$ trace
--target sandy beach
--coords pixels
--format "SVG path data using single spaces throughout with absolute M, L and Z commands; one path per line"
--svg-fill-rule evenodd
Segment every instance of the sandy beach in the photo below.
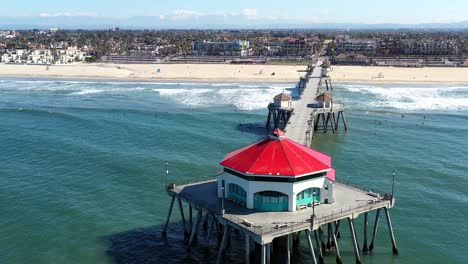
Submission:
M 301 65 L 239 65 L 217 64 L 106 64 L 99 63 L 88 64 L 83 63 L 71 65 L 53 65 L 49 67 L 42 65 L 14 65 L 0 64 L 0 76 L 11 77 L 31 77 L 85 79 L 105 79 L 142 81 L 177 80 L 212 81 L 272 82 L 295 82 L 304 74 L 305 66 Z M 409 83 L 453 83 L 468 84 L 468 68 L 406 68 L 384 67 L 344 66 L 333 66 L 330 74 L 334 82 Z
M 10 65 L 0 64 L 0 76 L 37 77 L 70 78 L 114 79 L 127 80 L 152 81 L 155 80 L 183 80 L 206 81 L 236 81 L 255 82 L 259 81 L 272 82 L 296 82 L 300 76 L 304 75 L 305 66 L 248 65 L 212 64 L 106 64 L 97 63 L 93 64 L 55 65 L 49 67 L 36 65 Z

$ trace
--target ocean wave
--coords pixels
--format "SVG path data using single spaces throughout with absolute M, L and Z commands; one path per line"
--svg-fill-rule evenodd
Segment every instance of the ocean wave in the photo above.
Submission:
M 70 95 L 82 95 L 93 94 L 100 93 L 104 92 L 104 90 L 96 89 L 85 89 L 87 90 L 83 90 L 76 92 L 71 93 Z
M 345 85 L 342 87 L 347 92 L 351 92 L 351 94 L 361 95 L 361 99 L 356 103 L 372 108 L 393 108 L 410 111 L 419 110 L 451 110 L 455 111 L 464 110 L 468 110 L 468 86 L 439 86 L 435 87 L 413 86 L 412 87 L 398 86 L 385 87 L 370 85 Z M 344 100 L 351 102 L 356 99 L 348 98 L 350 100 Z
M 227 105 L 232 105 L 242 110 L 252 110 L 266 108 L 267 106 L 272 100 L 275 95 L 283 91 L 282 86 L 277 88 L 259 88 L 255 89 L 251 88 L 237 88 L 215 89 L 206 89 L 208 88 L 194 89 L 181 88 L 175 89 L 153 89 L 153 91 L 158 92 L 161 96 L 168 97 L 177 102 L 183 104 L 193 106 Z

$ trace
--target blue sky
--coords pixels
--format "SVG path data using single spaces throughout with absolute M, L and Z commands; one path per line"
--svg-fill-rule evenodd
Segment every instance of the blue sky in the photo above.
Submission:
M 39 16 L 46 17 L 69 16 L 118 17 L 116 18 L 139 16 L 155 16 L 168 20 L 188 20 L 192 19 L 229 16 L 234 17 L 242 17 L 249 20 L 258 21 L 290 20 L 314 23 L 340 22 L 363 23 L 411 23 L 454 22 L 468 20 L 468 0 L 389 0 L 385 1 L 375 0 L 335 0 L 331 1 L 303 0 L 238 0 L 234 1 L 218 0 L 129 0 L 78 0 L 74 1 L 64 0 L 34 0 L 8 1 L 4 0 L 0 12 L 0 16 Z

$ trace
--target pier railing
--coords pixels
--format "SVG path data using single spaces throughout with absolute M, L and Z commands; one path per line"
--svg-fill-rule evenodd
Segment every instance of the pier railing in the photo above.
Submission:
M 292 222 L 274 222 L 267 226 L 254 225 L 256 223 L 251 223 L 235 215 L 227 213 L 222 214 L 217 201 L 213 203 L 209 203 L 205 201 L 197 199 L 197 198 L 176 185 L 173 185 L 169 187 L 168 191 L 191 203 L 195 208 L 199 208 L 214 214 L 221 216 L 228 221 L 250 231 L 255 234 L 259 235 L 268 234 L 277 236 L 305 229 L 310 227 L 312 214 L 307 218 L 306 218 Z M 358 191 L 373 195 L 374 199 L 370 199 L 366 201 L 359 202 L 357 205 L 339 208 L 335 209 L 328 213 L 322 214 L 315 214 L 314 221 L 314 225 L 321 225 L 341 219 L 353 214 L 358 214 L 375 209 L 384 207 L 390 204 L 392 199 L 390 194 L 380 191 L 376 189 L 363 187 L 345 180 L 340 179 L 336 181 L 339 184 L 343 184 Z M 210 182 L 214 180 L 209 180 L 206 182 Z

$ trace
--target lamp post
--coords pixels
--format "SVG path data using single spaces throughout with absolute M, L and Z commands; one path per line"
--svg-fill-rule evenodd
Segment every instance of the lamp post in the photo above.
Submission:
M 168 176 L 169 172 L 168 165 L 169 164 L 167 160 L 165 162 L 166 170 L 165 185 L 166 190 L 168 186 Z
M 221 208 L 222 206 L 221 213 L 223 216 L 225 212 L 224 205 L 225 189 L 225 188 L 223 185 L 221 188 L 222 193 Z
M 315 197 L 316 193 L 314 190 L 312 194 L 313 194 L 312 206 L 313 210 L 313 214 L 312 216 L 314 220 L 315 218 Z

